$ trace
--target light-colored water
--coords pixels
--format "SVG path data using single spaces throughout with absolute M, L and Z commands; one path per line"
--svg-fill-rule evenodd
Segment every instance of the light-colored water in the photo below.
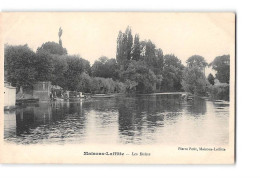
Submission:
M 228 144 L 229 105 L 221 106 L 212 102 L 197 98 L 192 101 L 182 101 L 180 95 L 166 94 L 155 94 L 153 95 L 139 95 L 135 97 L 118 96 L 114 98 L 104 98 L 73 102 L 62 102 L 42 103 L 25 107 L 12 112 L 5 112 L 4 119 L 4 137 L 6 142 L 21 144 L 80 144 L 84 143 L 99 144 L 162 144 L 185 145 L 223 145 Z

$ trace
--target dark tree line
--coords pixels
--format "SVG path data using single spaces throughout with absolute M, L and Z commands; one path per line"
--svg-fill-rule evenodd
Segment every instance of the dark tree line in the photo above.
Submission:
M 205 69 L 208 65 L 203 57 L 195 54 L 186 60 L 186 67 L 182 64 L 180 59 L 173 54 L 163 54 L 163 50 L 159 48 L 150 40 L 140 40 L 138 33 L 133 36 L 131 28 L 127 27 L 125 32 L 119 32 L 117 39 L 117 44 L 116 59 L 110 59 L 104 56 L 101 57 L 91 66 L 88 60 L 84 59 L 79 56 L 68 55 L 66 48 L 62 47 L 62 43 L 60 37 L 63 32 L 59 31 L 59 43 L 53 42 L 49 42 L 43 43 L 34 53 L 27 45 L 21 46 L 13 46 L 5 45 L 5 80 L 11 82 L 13 86 L 29 86 L 33 84 L 37 81 L 51 81 L 53 85 L 58 85 L 66 90 L 98 93 L 119 92 L 140 93 L 162 92 L 185 91 L 200 95 L 205 95 L 210 84 L 214 86 L 215 79 L 218 79 L 221 83 L 225 83 L 229 84 L 229 67 L 230 55 L 217 56 L 209 66 L 216 71 L 215 78 L 211 73 L 206 79 L 205 74 Z

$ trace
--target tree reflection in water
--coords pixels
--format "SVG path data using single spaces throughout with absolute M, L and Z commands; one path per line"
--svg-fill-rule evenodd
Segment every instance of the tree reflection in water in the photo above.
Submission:
M 212 143 L 216 144 L 228 143 L 228 129 L 229 109 L 228 105 L 220 107 L 211 102 L 199 98 L 189 101 L 185 101 L 181 99 L 181 95 L 169 94 L 153 94 L 149 95 L 138 95 L 134 97 L 129 97 L 122 95 L 112 98 L 90 99 L 82 101 L 47 102 L 25 107 L 12 112 L 5 112 L 5 125 L 4 136 L 6 141 L 21 144 L 33 144 L 37 143 L 48 144 L 84 143 L 119 144 L 143 144 L 166 143 L 182 144 L 197 143 L 205 144 Z

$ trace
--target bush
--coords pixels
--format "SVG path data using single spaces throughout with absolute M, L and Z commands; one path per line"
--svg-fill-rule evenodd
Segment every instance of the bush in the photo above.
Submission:
M 209 95 L 211 99 L 216 100 L 224 100 L 229 101 L 229 85 L 227 84 L 220 84 L 218 85 L 212 85 L 208 88 L 209 92 Z

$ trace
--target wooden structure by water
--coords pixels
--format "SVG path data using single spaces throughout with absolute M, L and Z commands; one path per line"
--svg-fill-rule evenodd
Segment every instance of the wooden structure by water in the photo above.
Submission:
M 35 103 L 39 102 L 39 98 L 30 98 L 28 99 L 17 99 L 16 101 L 16 105 L 20 105 L 24 103 Z

